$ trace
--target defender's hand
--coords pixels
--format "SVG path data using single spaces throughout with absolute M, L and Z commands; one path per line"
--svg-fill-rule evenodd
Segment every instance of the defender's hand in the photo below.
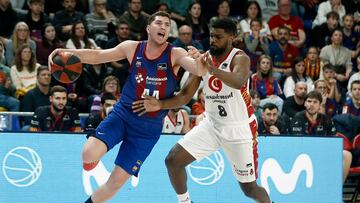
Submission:
M 161 101 L 155 98 L 150 96 L 144 95 L 143 98 L 145 99 L 134 101 L 132 104 L 132 108 L 133 112 L 138 114 L 139 116 L 143 115 L 148 112 L 153 112 L 157 111 L 161 109 Z

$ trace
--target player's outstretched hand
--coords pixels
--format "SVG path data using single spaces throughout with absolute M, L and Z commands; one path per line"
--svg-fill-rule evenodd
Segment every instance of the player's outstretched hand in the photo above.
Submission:
M 155 97 L 144 95 L 143 98 L 145 99 L 134 101 L 132 104 L 132 108 L 133 112 L 138 114 L 139 116 L 143 115 L 148 112 L 153 112 L 157 111 L 161 109 L 161 101 L 155 98 Z
M 53 51 L 51 53 L 48 57 L 48 65 L 49 69 L 51 66 L 52 68 L 53 62 L 54 64 L 53 59 L 55 55 L 60 53 L 66 51 L 66 49 L 62 49 L 58 48 L 59 49 L 56 49 Z

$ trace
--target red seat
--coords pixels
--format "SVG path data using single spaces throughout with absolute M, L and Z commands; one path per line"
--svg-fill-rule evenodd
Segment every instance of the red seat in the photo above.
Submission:
M 349 174 L 347 179 L 351 182 L 353 181 L 355 184 L 355 190 L 352 194 L 351 200 L 349 201 L 344 201 L 347 202 L 357 202 L 357 198 L 359 194 L 360 188 L 360 166 L 355 166 L 357 167 L 351 167 L 349 171 Z M 350 142 L 348 138 L 345 136 L 339 133 L 337 133 L 337 136 L 343 137 L 344 141 L 344 147 L 344 149 L 348 150 L 351 149 L 355 149 L 360 147 L 360 134 L 359 134 L 356 136 L 355 137 L 352 144 Z M 345 142 L 349 142 L 347 143 L 345 143 Z M 350 144 L 350 147 L 349 145 Z
M 344 138 L 343 139 L 343 149 L 348 150 L 346 151 L 351 151 L 353 149 L 353 145 L 348 138 L 344 135 L 338 132 L 337 131 L 336 136 Z M 360 142 L 360 140 L 358 139 L 359 141 L 357 142 Z

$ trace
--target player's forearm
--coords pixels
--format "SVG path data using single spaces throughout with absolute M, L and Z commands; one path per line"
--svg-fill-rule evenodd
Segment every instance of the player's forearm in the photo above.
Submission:
M 247 81 L 250 75 L 250 73 L 249 71 L 243 72 L 233 73 L 235 72 L 226 72 L 219 69 L 214 69 L 214 71 L 212 71 L 212 75 L 213 75 L 219 79 L 227 85 L 235 89 L 240 89 Z

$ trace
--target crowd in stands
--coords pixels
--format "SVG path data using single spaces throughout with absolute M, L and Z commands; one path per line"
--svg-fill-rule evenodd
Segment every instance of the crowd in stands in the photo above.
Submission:
M 122 1 L 110 0 L 63 0 L 59 1 L 41 0 L 0 0 L 0 106 L 3 111 L 24 111 L 50 115 L 43 124 L 38 117 L 21 119 L 21 127 L 35 131 L 50 130 L 81 131 L 78 125 L 78 113 L 91 113 L 87 122 L 82 126 L 85 131 L 92 130 L 109 112 L 108 106 L 121 97 L 121 89 L 128 75 L 129 63 L 125 60 L 116 61 L 106 64 L 84 65 L 83 73 L 77 81 L 71 84 L 63 84 L 52 78 L 48 66 L 48 56 L 55 48 L 88 49 L 103 49 L 112 48 L 126 40 L 145 40 L 148 15 L 158 11 L 168 11 L 172 16 L 169 40 L 173 45 L 186 49 L 190 44 L 203 52 L 209 50 L 209 26 L 217 18 L 232 18 L 237 25 L 238 34 L 233 42 L 234 46 L 245 51 L 251 59 L 250 91 L 258 120 L 260 134 L 281 134 L 324 135 L 329 136 L 338 133 L 344 134 L 350 141 L 360 133 L 360 124 L 351 121 L 360 114 L 360 2 L 355 0 L 218 0 L 151 0 L 147 1 L 135 0 Z M 185 133 L 203 118 L 204 104 L 201 87 L 192 101 L 182 109 L 171 109 L 164 123 L 164 133 Z M 319 107 L 314 118 L 313 102 L 319 102 Z M 346 126 L 353 122 L 352 128 L 359 130 L 350 132 Z M 69 126 L 64 120 L 72 121 L 73 126 Z M 189 74 L 183 71 L 183 78 L 187 78 Z

